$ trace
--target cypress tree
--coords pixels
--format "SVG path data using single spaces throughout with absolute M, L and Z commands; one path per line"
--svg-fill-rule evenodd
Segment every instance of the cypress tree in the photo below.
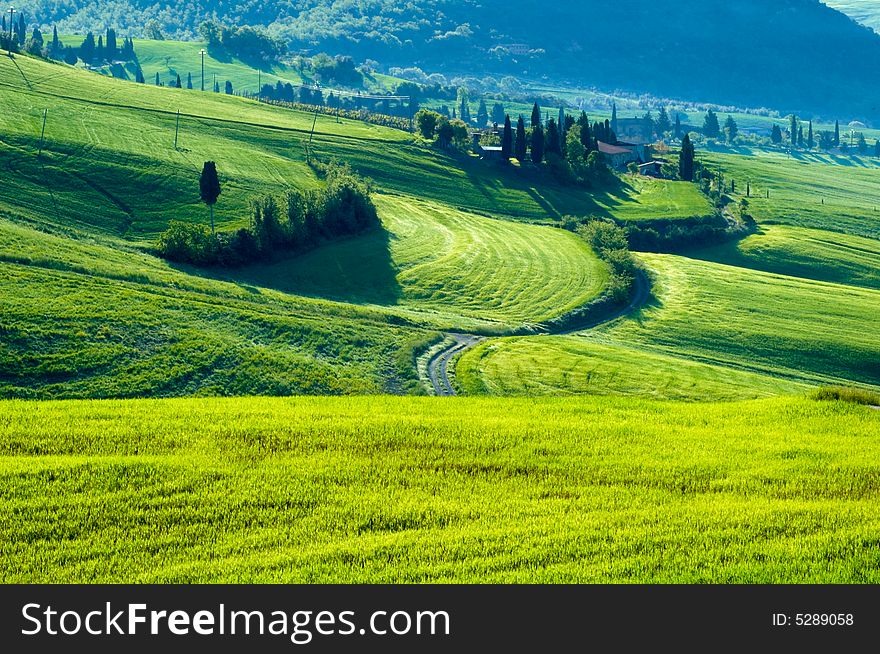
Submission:
M 233 86 L 231 81 L 227 80 L 225 84 L 225 92 L 228 96 L 233 94 Z
M 525 125 L 522 114 L 518 117 L 514 154 L 515 158 L 522 163 L 525 162 L 527 154 L 527 147 Z
M 679 162 L 679 174 L 682 180 L 687 181 L 693 181 L 694 175 L 694 148 L 688 134 L 684 134 L 682 141 L 682 145 Z
M 795 147 L 797 146 L 798 126 L 798 120 L 796 115 L 792 114 L 789 119 L 790 121 L 790 137 L 791 145 Z
M 679 140 L 682 136 L 682 128 L 680 114 L 676 111 L 676 115 L 674 131 L 674 137 Z
M 105 61 L 106 57 L 106 52 L 103 41 L 103 36 L 99 34 L 98 38 L 96 50 L 96 58 L 99 63 Z
M 221 187 L 220 185 L 215 162 L 207 160 L 204 164 L 199 183 L 200 189 L 200 196 L 203 202 L 209 206 L 210 212 L 211 229 L 213 234 L 215 230 L 214 225 L 214 207 L 221 192 Z
M 771 131 L 771 139 L 774 144 L 778 145 L 782 143 L 783 137 L 781 129 L 778 124 L 774 124 Z
M 589 153 L 592 149 L 592 145 L 593 143 L 589 119 L 584 111 L 582 111 L 581 115 L 578 119 L 576 125 L 578 129 L 579 142 L 585 147 L 585 155 Z
M 504 126 L 502 140 L 502 157 L 504 161 L 508 161 L 511 158 L 513 150 L 513 137 L 511 121 L 509 116 L 505 116 Z
M 93 32 L 88 32 L 84 40 L 79 49 L 79 56 L 85 64 L 90 64 L 94 61 L 96 47 Z
M 618 117 L 617 112 L 616 103 L 613 103 L 612 106 L 611 128 L 616 134 L 618 131 Z
M 551 118 L 547 124 L 547 128 L 545 144 L 545 151 L 547 154 L 551 154 L 562 155 L 560 144 L 560 132 L 555 119 Z
M 23 13 L 19 13 L 18 31 L 17 29 L 18 37 L 18 41 L 20 46 L 24 46 L 26 39 L 26 25 Z
M 815 146 L 814 134 L 813 129 L 812 120 L 809 121 L 808 134 L 807 145 L 808 149 L 812 150 Z
M 728 143 L 733 143 L 736 138 L 738 134 L 738 126 L 731 114 L 728 116 L 725 123 L 725 133 Z
M 479 105 L 477 116 L 477 127 L 484 127 L 488 124 L 489 120 L 488 110 L 484 99 L 481 98 Z
M 605 139 L 604 139 L 606 143 L 612 144 L 617 141 L 612 132 L 610 125 L 610 122 L 607 118 L 604 124 L 604 133 Z
M 175 87 L 179 89 L 182 88 L 182 82 L 181 78 L 179 74 L 177 74 L 176 80 Z
M 193 88 L 191 72 L 190 74 L 188 71 L 187 84 L 186 88 L 190 90 L 194 89 Z
M 220 93 L 220 90 L 219 81 L 215 80 L 214 83 L 213 92 L 216 93 Z M 323 99 L 321 96 L 320 100 L 316 101 L 315 104 L 319 105 L 323 105 Z M 320 91 L 317 92 L 320 93 Z
M 531 152 L 531 159 L 533 163 L 538 164 L 543 160 L 544 152 L 544 132 L 540 122 L 532 129 Z
M 138 63 L 137 65 L 136 72 L 136 80 L 135 78 L 136 83 L 140 83 L 141 84 L 145 83 L 145 80 L 143 72 L 141 67 Z
M 106 56 L 108 60 L 112 61 L 116 59 L 118 54 L 117 39 L 115 30 L 111 28 L 107 28 L 105 46 Z
M 804 136 L 803 127 L 801 124 L 798 129 L 798 147 L 804 147 Z
M 840 132 L 839 121 L 835 121 L 834 142 L 834 147 L 840 147 Z
M 703 131 L 707 138 L 716 139 L 720 137 L 720 125 L 716 115 L 713 110 L 709 109 L 704 119 Z
M 160 77 L 158 71 L 157 71 L 155 75 L 155 85 L 157 86 L 161 86 Z
M 56 57 L 60 52 L 61 48 L 61 44 L 60 40 L 58 36 L 57 27 L 53 25 L 53 36 L 51 46 L 51 54 Z
M 537 102 L 535 102 L 532 111 L 530 127 L 534 129 L 536 127 L 542 125 L 540 108 Z
M 666 107 L 661 107 L 655 124 L 657 133 L 660 138 L 672 129 L 672 127 Z
M 506 114 L 503 104 L 497 102 L 493 104 L 492 113 L 492 123 L 502 124 L 504 122 Z

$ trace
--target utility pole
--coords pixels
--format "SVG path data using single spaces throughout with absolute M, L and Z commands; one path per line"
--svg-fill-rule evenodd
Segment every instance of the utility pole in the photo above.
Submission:
M 175 150 L 177 150 L 178 146 L 179 126 L 180 112 L 178 108 L 177 112 L 176 117 L 175 136 L 174 145 Z
M 38 155 L 38 159 L 41 155 L 42 151 L 44 142 L 44 138 L 46 125 L 48 109 L 44 109 L 40 141 Z
M 205 56 L 207 53 L 203 47 L 199 52 L 201 59 L 201 91 L 204 92 L 205 88 L 204 82 L 205 78 L 204 66 Z
M 311 146 L 316 124 L 319 111 L 319 107 L 316 105 L 313 123 L 307 147 L 307 163 L 311 164 Z
M 11 49 L 12 45 L 13 31 L 14 15 L 16 11 L 14 7 L 10 5 L 8 12 L 10 17 L 9 22 L 9 39 L 7 43 L 8 47 L 8 54 L 11 58 L 12 54 Z

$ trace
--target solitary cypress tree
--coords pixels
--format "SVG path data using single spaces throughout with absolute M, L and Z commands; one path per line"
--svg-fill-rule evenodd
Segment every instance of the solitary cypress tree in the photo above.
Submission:
M 513 149 L 513 138 L 511 121 L 509 116 L 506 116 L 505 119 L 502 140 L 502 157 L 506 162 L 511 158 Z
M 214 83 L 214 87 L 213 89 L 214 93 L 220 93 L 220 90 L 219 81 L 215 80 Z M 323 100 L 322 95 L 319 95 L 320 100 L 314 102 L 314 104 L 319 105 L 323 105 Z M 320 94 L 320 91 L 315 92 L 319 94 Z
M 535 102 L 532 111 L 530 127 L 534 128 L 542 124 L 540 108 L 537 102 Z
M 798 129 L 798 147 L 804 147 L 805 142 L 804 140 L 804 136 L 803 127 L 801 124 Z
M 693 181 L 694 175 L 694 148 L 688 134 L 684 134 L 682 141 L 682 145 L 679 162 L 679 174 L 682 180 L 689 181 Z
M 95 56 L 98 62 L 100 63 L 106 60 L 106 52 L 103 41 L 103 36 L 99 34 L 98 38 Z
M 812 120 L 809 120 L 807 145 L 808 149 L 812 150 L 815 146 L 814 134 L 813 129 Z
M 188 72 L 187 83 L 187 84 L 186 88 L 190 90 L 194 89 L 193 88 L 192 78 L 191 73 Z
M 155 75 L 155 85 L 157 86 L 161 86 L 160 77 L 158 71 L 157 71 Z
M 24 14 L 20 12 L 19 17 L 18 28 L 17 32 L 19 45 L 22 46 L 25 44 L 26 38 L 26 26 Z
M 233 94 L 233 86 L 231 81 L 227 80 L 225 84 L 225 92 L 228 96 Z
M 522 163 L 525 162 L 527 154 L 527 147 L 525 125 L 524 120 L 521 114 L 518 119 L 515 144 L 514 149 L 514 155 L 516 159 Z
M 535 125 L 532 131 L 531 150 L 531 159 L 533 163 L 538 164 L 543 160 L 544 152 L 544 144 L 545 142 L 543 129 L 540 123 Z
M 207 160 L 204 164 L 199 183 L 200 189 L 200 196 L 203 202 L 209 206 L 212 235 L 215 231 L 214 222 L 214 207 L 221 192 L 221 187 L 220 185 L 215 162 Z
M 182 88 L 182 82 L 181 78 L 179 74 L 177 74 L 176 79 L 175 87 L 179 89 Z
M 618 131 L 618 118 L 617 114 L 616 103 L 613 103 L 612 106 L 611 128 L 616 134 Z
M 51 54 L 57 57 L 61 50 L 61 44 L 60 40 L 58 36 L 57 27 L 53 26 L 53 36 L 51 46 Z
M 676 111 L 676 115 L 674 131 L 674 136 L 676 139 L 680 139 L 682 135 L 682 130 L 680 114 Z
M 834 147 L 840 147 L 840 130 L 839 121 L 835 121 L 834 142 Z
M 789 119 L 790 121 L 790 140 L 792 146 L 797 146 L 798 128 L 798 119 L 796 115 L 792 114 Z

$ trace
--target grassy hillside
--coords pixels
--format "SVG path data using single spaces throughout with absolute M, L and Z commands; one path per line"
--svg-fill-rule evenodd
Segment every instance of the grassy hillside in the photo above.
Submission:
M 880 241 L 872 239 L 851 236 L 839 233 L 777 225 L 768 225 L 761 228 L 760 232 L 735 243 L 709 248 L 695 252 L 692 256 L 722 263 L 787 275 L 876 289 L 880 288 Z
M 610 345 L 575 336 L 496 339 L 482 344 L 464 354 L 456 365 L 456 383 L 465 395 L 525 396 L 564 395 L 616 395 L 687 401 L 729 401 L 801 393 L 807 387 L 803 384 L 770 376 L 663 354 L 653 350 L 619 344 Z
M 299 294 L 316 295 L 348 302 L 405 306 L 420 311 L 445 314 L 447 323 L 460 328 L 465 321 L 480 323 L 495 321 L 510 325 L 547 320 L 585 304 L 601 293 L 607 281 L 606 266 L 599 261 L 583 240 L 566 231 L 485 218 L 407 197 L 379 196 L 378 205 L 386 232 L 335 243 L 301 256 L 236 272 L 236 278 L 260 286 L 271 287 Z
M 204 222 L 206 210 L 199 203 L 196 183 L 203 160 L 217 160 L 225 191 L 216 209 L 220 225 L 243 224 L 247 219 L 249 201 L 257 194 L 313 186 L 317 179 L 306 164 L 306 146 L 315 116 L 221 95 L 135 84 L 24 57 L 0 60 L 0 88 L 6 91 L 0 113 L 4 121 L 0 165 L 14 173 L 17 183 L 0 189 L 0 207 L 34 219 L 82 227 L 132 239 L 152 240 L 171 218 Z M 595 194 L 558 184 L 531 171 L 495 167 L 465 155 L 451 157 L 414 142 L 407 133 L 353 121 L 336 122 L 333 117 L 318 116 L 312 152 L 322 160 L 343 159 L 387 190 L 426 197 L 471 210 L 547 222 L 568 214 L 650 214 L 652 210 L 690 215 L 707 205 L 689 185 L 669 183 L 662 188 L 648 187 L 641 198 L 637 188 L 624 185 Z M 42 158 L 37 158 L 43 109 L 50 109 Z M 173 148 L 177 108 L 181 113 L 178 149 Z
M 880 239 L 880 167 L 875 159 L 797 152 L 792 157 L 784 153 L 761 151 L 740 148 L 735 155 L 729 152 L 700 152 L 698 157 L 721 168 L 727 179 L 734 179 L 740 191 L 744 193 L 746 181 L 751 181 L 753 196 L 750 200 L 750 211 L 759 221 L 785 224 L 846 233 Z M 765 197 L 769 190 L 770 198 Z
M 604 397 L 573 400 L 424 400 L 381 398 L 312 398 L 109 402 L 2 403 L 0 427 L 0 533 L 3 582 L 700 582 L 878 583 L 880 522 L 876 510 L 879 413 L 866 407 L 792 399 L 698 406 Z
M 402 392 L 416 388 L 407 356 L 432 333 L 393 313 L 292 296 L 239 283 L 213 281 L 176 270 L 160 260 L 99 241 L 79 240 L 44 233 L 0 220 L 0 396 L 38 398 L 63 397 L 141 397 L 193 395 Z

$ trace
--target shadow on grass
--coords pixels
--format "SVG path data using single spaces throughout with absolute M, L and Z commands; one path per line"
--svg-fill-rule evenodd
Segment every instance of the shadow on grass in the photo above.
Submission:
M 394 237 L 381 227 L 362 235 L 324 244 L 313 250 L 300 254 L 278 254 L 273 261 L 228 270 L 214 271 L 214 277 L 235 283 L 247 290 L 265 288 L 298 295 L 359 304 L 396 305 L 400 300 L 403 293 L 396 276 L 397 272 L 392 260 L 391 243 Z

